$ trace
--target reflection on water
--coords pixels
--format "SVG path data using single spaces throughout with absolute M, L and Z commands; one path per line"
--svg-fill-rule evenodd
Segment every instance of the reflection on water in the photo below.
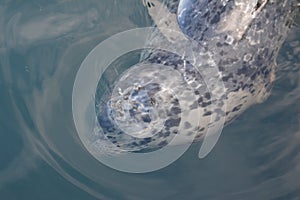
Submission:
M 4 199 L 94 199 L 164 199 L 168 198 L 209 199 L 297 199 L 300 195 L 300 144 L 300 108 L 298 103 L 300 99 L 300 54 L 299 25 L 293 29 L 278 58 L 278 78 L 271 97 L 264 103 L 253 107 L 232 124 L 225 129 L 216 147 L 208 157 L 202 160 L 197 159 L 199 144 L 195 144 L 182 158 L 167 168 L 153 173 L 138 175 L 121 173 L 105 167 L 88 154 L 78 138 L 72 119 L 71 102 L 72 89 L 76 73 L 82 61 L 94 46 L 113 34 L 136 27 L 149 26 L 151 22 L 140 0 L 91 0 L 83 2 L 78 0 L 34 1 L 11 1 L 7 0 L 0 3 L 0 82 L 2 112 L 0 114 L 0 197 Z M 294 22 L 299 24 L 300 17 Z

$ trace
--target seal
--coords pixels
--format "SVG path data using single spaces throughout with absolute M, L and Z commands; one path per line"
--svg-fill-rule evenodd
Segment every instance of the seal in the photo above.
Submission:
M 95 102 L 98 125 L 94 132 L 100 138 L 108 141 L 123 151 L 138 152 L 153 151 L 168 145 L 177 134 L 181 134 L 187 137 L 194 137 L 194 142 L 201 141 L 209 128 L 216 126 L 223 118 L 226 126 L 253 104 L 262 102 L 269 96 L 275 79 L 276 59 L 279 50 L 285 39 L 293 21 L 297 8 L 297 2 L 293 0 L 221 0 L 217 1 L 205 0 L 198 1 L 188 0 L 171 0 L 163 2 L 159 0 L 142 0 L 157 29 L 150 37 L 147 44 L 149 49 L 144 51 L 139 63 L 124 71 L 115 81 L 105 93 L 100 89 L 96 91 L 100 93 Z M 196 126 L 191 123 L 196 112 L 198 117 Z M 183 144 L 187 141 L 183 139 L 174 145 Z M 164 47 L 174 50 L 172 52 L 166 51 Z M 183 56 L 176 53 L 181 51 Z M 219 79 L 223 83 L 217 83 Z

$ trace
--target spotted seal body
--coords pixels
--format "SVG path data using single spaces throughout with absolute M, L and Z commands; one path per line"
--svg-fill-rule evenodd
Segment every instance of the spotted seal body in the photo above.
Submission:
M 148 7 L 149 13 L 158 28 L 150 37 L 148 44 L 152 49 L 144 53 L 140 63 L 124 72 L 117 81 L 111 93 L 105 94 L 101 100 L 97 102 L 97 118 L 102 131 L 99 135 L 103 140 L 107 140 L 122 150 L 135 152 L 150 151 L 160 148 L 168 144 L 176 134 L 182 134 L 187 137 L 195 137 L 195 141 L 201 140 L 207 129 L 225 117 L 227 124 L 239 115 L 250 106 L 266 99 L 270 93 L 275 78 L 276 58 L 279 49 L 286 37 L 296 10 L 296 2 L 292 0 L 260 0 L 245 2 L 237 0 L 204 1 L 176 0 L 162 2 L 158 0 L 152 1 L 142 1 Z M 197 113 L 199 123 L 195 126 L 190 123 L 195 113 Z M 222 79 L 222 88 L 215 83 L 216 79 Z M 167 47 L 173 52 L 161 50 Z M 183 52 L 184 55 L 180 55 L 176 52 Z M 183 140 L 177 144 L 186 142 Z

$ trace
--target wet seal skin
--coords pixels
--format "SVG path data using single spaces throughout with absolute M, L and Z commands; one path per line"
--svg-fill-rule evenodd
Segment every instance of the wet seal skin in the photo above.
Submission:
M 187 138 L 196 133 L 195 142 L 202 140 L 208 128 L 212 126 L 225 116 L 225 125 L 231 122 L 251 105 L 262 102 L 269 96 L 275 79 L 276 59 L 279 50 L 285 39 L 293 21 L 297 9 L 297 2 L 293 0 L 221 0 L 217 1 L 209 0 L 174 0 L 164 1 L 156 0 L 150 1 L 142 0 L 158 29 L 151 36 L 148 43 L 153 48 L 145 52 L 139 63 L 122 73 L 114 85 L 111 93 L 103 94 L 100 99 L 96 100 L 96 106 L 98 125 L 103 131 L 98 137 L 107 139 L 116 146 L 126 151 L 137 152 L 153 151 L 167 145 L 178 133 L 179 124 L 183 124 L 185 128 L 184 134 Z M 173 48 L 175 53 L 179 49 L 185 49 L 186 41 L 191 41 L 194 59 L 192 62 L 179 55 L 159 49 L 163 47 Z M 199 112 L 198 126 L 192 126 L 189 122 L 189 112 Z M 221 95 L 219 86 L 205 80 L 216 77 L 220 78 L 224 85 L 224 91 Z M 183 37 L 178 37 L 168 29 L 180 33 Z M 215 100 L 214 95 L 220 95 L 220 100 Z M 211 68 L 217 68 L 218 72 L 214 72 Z

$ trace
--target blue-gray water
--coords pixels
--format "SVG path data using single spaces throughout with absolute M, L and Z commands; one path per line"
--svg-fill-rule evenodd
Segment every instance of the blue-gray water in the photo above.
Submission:
M 0 0 L 0 7 L 0 125 L 0 199 L 9 200 L 70 199 L 74 200 L 105 199 L 207 199 L 215 200 L 248 199 L 276 200 L 287 199 L 300 199 L 300 33 L 300 16 L 296 21 L 293 29 L 278 58 L 277 80 L 271 96 L 266 102 L 251 108 L 223 131 L 221 138 L 209 156 L 200 161 L 197 156 L 200 145 L 195 144 L 177 161 L 168 167 L 156 172 L 138 175 L 122 173 L 102 165 L 87 153 L 78 138 L 72 119 L 71 102 L 72 89 L 76 73 L 85 56 L 100 42 L 116 33 L 137 27 L 149 26 L 151 21 L 140 0 L 59 0 L 53 1 L 37 0 L 25 1 Z

